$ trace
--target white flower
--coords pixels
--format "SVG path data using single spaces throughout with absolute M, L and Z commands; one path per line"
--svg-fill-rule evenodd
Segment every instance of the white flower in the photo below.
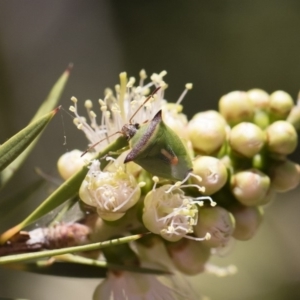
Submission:
M 187 122 L 186 117 L 179 112 L 181 107 L 180 103 L 186 94 L 188 90 L 192 88 L 192 84 L 187 84 L 186 88 L 176 103 L 170 108 L 164 98 L 164 92 L 168 85 L 163 81 L 163 77 L 167 74 L 165 70 L 158 74 L 154 73 L 151 77 L 151 82 L 145 84 L 144 80 L 148 77 L 143 69 L 140 73 L 140 79 L 138 85 L 134 86 L 135 82 L 135 78 L 131 77 L 127 80 L 127 74 L 124 72 L 120 74 L 120 85 L 115 85 L 115 92 L 110 89 L 106 89 L 104 99 L 99 100 L 101 115 L 101 121 L 97 124 L 96 113 L 92 110 L 93 106 L 91 100 L 86 100 L 85 105 L 90 121 L 90 125 L 84 117 L 80 116 L 78 112 L 77 101 L 75 97 L 70 98 L 75 104 L 69 108 L 75 115 L 74 122 L 78 129 L 82 130 L 90 142 L 89 146 L 93 146 L 95 151 L 99 151 L 108 144 L 114 141 L 117 137 L 116 133 L 120 133 L 125 134 L 123 126 L 127 124 L 135 125 L 144 123 L 151 120 L 158 111 L 164 109 L 164 117 L 168 125 L 175 130 L 182 132 Z M 144 103 L 152 85 L 156 88 L 161 87 L 146 103 Z
M 210 239 L 208 232 L 204 238 L 197 238 L 189 236 L 189 234 L 193 233 L 193 226 L 197 224 L 198 213 L 198 209 L 197 205 L 202 206 L 204 201 L 200 201 L 206 199 L 211 200 L 211 205 L 214 206 L 215 204 L 210 197 L 203 197 L 193 198 L 185 195 L 183 191 L 178 187 L 186 187 L 191 185 L 182 185 L 183 182 L 178 182 L 173 185 L 164 185 L 156 189 L 156 183 L 154 186 L 153 190 L 148 193 L 144 199 L 143 222 L 147 229 L 156 234 L 160 235 L 165 239 L 169 241 L 177 241 L 184 237 L 196 240 Z M 154 176 L 154 179 L 157 183 L 157 180 Z
M 100 163 L 98 160 L 94 160 L 91 165 L 89 170 L 79 190 L 79 195 L 82 200 L 89 205 L 96 207 L 99 215 L 103 219 L 112 221 L 121 218 L 129 208 L 136 204 L 139 199 L 141 194 L 140 187 L 145 184 L 142 182 L 138 184 L 133 176 L 124 172 L 123 168 L 121 166 L 117 167 L 115 172 L 104 172 L 100 170 Z
M 79 129 L 83 130 L 91 145 L 93 145 L 101 140 L 106 139 L 99 145 L 95 146 L 95 150 L 98 151 L 107 144 L 115 140 L 116 136 L 108 138 L 107 136 L 109 136 L 118 132 L 122 132 L 122 127 L 126 124 L 133 124 L 137 123 L 139 124 L 152 119 L 156 112 L 160 110 L 162 105 L 165 101 L 163 98 L 166 85 L 162 79 L 166 72 L 162 72 L 159 74 L 155 74 L 155 80 L 145 85 L 143 80 L 147 77 L 145 71 L 140 71 L 140 81 L 138 86 L 134 86 L 135 80 L 132 76 L 127 81 L 127 76 L 125 72 L 120 74 L 120 85 L 115 85 L 115 93 L 110 89 L 106 89 L 104 99 L 99 99 L 100 109 L 102 114 L 100 123 L 97 123 L 96 118 L 96 113 L 92 110 L 93 106 L 91 101 L 87 100 L 85 104 L 90 120 L 90 124 L 87 123 L 86 119 L 78 114 L 77 100 L 74 96 L 71 99 L 75 105 L 70 107 L 70 109 L 76 116 L 74 122 Z M 133 120 L 130 119 L 137 109 L 142 105 L 146 98 L 146 96 L 149 92 L 149 88 L 153 86 L 162 88 L 144 105 L 145 106 L 136 113 Z

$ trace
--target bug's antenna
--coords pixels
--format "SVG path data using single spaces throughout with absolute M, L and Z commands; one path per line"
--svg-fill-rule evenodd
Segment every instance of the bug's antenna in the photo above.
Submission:
M 83 156 L 92 149 L 100 143 L 109 138 L 117 134 L 122 134 L 124 133 L 118 131 L 114 133 L 101 140 L 94 144 L 84 151 L 81 155 L 81 157 Z
M 144 101 L 134 113 L 131 117 L 129 121 L 129 124 L 131 124 L 131 122 L 134 117 L 137 113 L 145 104 L 145 103 L 149 101 L 153 95 L 162 87 L 159 87 L 155 89 Z M 101 140 L 94 144 L 83 152 L 81 155 L 81 157 L 83 156 L 92 149 L 100 143 L 108 138 L 109 138 L 115 135 L 116 134 L 120 134 L 124 135 L 124 133 L 119 131 L 118 131 L 114 133 Z
M 145 100 L 134 113 L 131 117 L 129 121 L 129 124 L 131 124 L 131 122 L 134 117 L 143 106 L 150 100 L 153 96 L 161 87 L 157 87 Z

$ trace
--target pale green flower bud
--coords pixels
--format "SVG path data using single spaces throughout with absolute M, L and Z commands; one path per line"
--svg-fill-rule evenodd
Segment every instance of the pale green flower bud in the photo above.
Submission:
M 154 185 L 153 190 L 147 194 L 144 200 L 144 208 L 142 218 L 145 227 L 152 232 L 160 235 L 165 239 L 169 241 L 177 241 L 184 237 L 199 240 L 205 239 L 210 237 L 206 233 L 199 239 L 187 235 L 193 233 L 193 226 L 197 223 L 198 215 L 198 209 L 197 205 L 203 205 L 202 199 L 206 199 L 210 200 L 212 205 L 216 204 L 208 197 L 199 197 L 195 199 L 185 195 L 183 191 L 180 189 L 178 184 L 172 185 L 167 184 L 156 189 L 156 185 Z
M 269 168 L 268 173 L 271 179 L 271 185 L 273 189 L 277 192 L 285 192 L 295 188 L 299 185 L 300 179 L 300 166 L 297 164 L 289 160 L 284 160 L 286 161 L 280 161 L 272 162 L 272 163 Z
M 125 173 L 122 167 L 118 167 L 115 172 L 104 172 L 100 170 L 100 161 L 94 160 L 91 165 L 90 169 L 81 185 L 79 192 L 80 198 L 87 204 L 96 207 L 98 215 L 103 219 L 109 221 L 113 221 L 119 219 L 124 216 L 126 211 L 131 207 L 136 204 L 139 199 L 141 194 L 140 187 L 143 183 L 138 184 L 132 175 Z
M 194 115 L 193 118 L 198 118 L 200 116 L 206 119 L 210 119 L 220 123 L 225 127 L 228 126 L 226 121 L 222 115 L 217 111 L 213 110 L 207 110 L 209 111 L 200 112 Z
M 260 171 L 256 169 L 252 169 L 248 170 L 242 171 L 233 175 L 231 179 L 231 189 L 233 194 L 238 201 L 247 206 L 253 206 L 258 204 L 265 198 L 270 187 L 271 182 L 269 177 Z
M 226 123 L 222 116 L 216 112 L 212 111 L 197 113 L 188 124 L 188 132 L 189 138 L 192 143 L 194 149 L 199 152 L 205 154 L 212 154 L 217 152 L 222 146 L 226 139 Z
M 270 100 L 269 109 L 272 121 L 280 120 L 284 120 L 289 114 L 294 104 L 293 100 L 289 94 L 283 91 L 274 91 L 270 96 Z
M 229 210 L 233 215 L 235 219 L 235 228 L 233 233 L 233 237 L 238 240 L 245 241 L 250 239 L 254 236 L 258 229 L 263 219 L 263 209 L 257 206 L 249 207 L 240 204 L 229 207 Z
M 227 170 L 224 164 L 218 159 L 213 157 L 207 156 L 199 156 L 194 160 L 193 165 L 193 173 L 201 177 L 202 179 L 201 183 L 205 188 L 204 195 L 211 195 L 222 188 L 225 184 L 227 180 L 228 175 Z M 192 182 L 200 184 L 196 177 L 192 177 Z
M 90 153 L 86 153 L 82 158 L 81 156 L 83 152 L 79 150 L 73 150 L 71 151 L 63 154 L 59 159 L 57 163 L 57 167 L 60 175 L 65 181 L 69 178 L 81 169 L 81 168 L 89 163 L 91 158 L 92 158 L 92 154 Z
M 277 121 L 273 123 L 266 129 L 267 137 L 267 147 L 270 152 L 272 152 L 280 154 L 287 155 L 291 153 L 296 149 L 297 145 L 297 133 L 294 127 L 289 123 L 285 121 Z
M 233 216 L 225 209 L 221 207 L 217 206 L 215 207 L 204 207 L 199 209 L 199 216 L 198 223 L 195 225 L 194 230 L 196 236 L 203 236 L 206 232 L 210 233 L 211 237 L 210 239 L 202 242 L 205 245 L 212 248 L 224 247 L 230 239 L 234 230 L 235 222 Z
M 205 264 L 209 259 L 211 254 L 210 252 L 210 248 L 206 246 L 201 242 L 185 239 L 179 241 L 174 243 L 166 243 L 166 247 L 169 254 L 176 268 L 181 272 L 188 275 L 195 275 L 205 271 Z
M 259 89 L 252 89 L 247 92 L 247 95 L 249 99 L 252 103 L 255 109 L 264 110 L 268 109 L 269 105 L 270 97 L 269 99 L 269 94 L 263 90 Z
M 250 158 L 252 157 L 260 151 L 264 145 L 266 138 L 265 133 L 256 125 L 252 123 L 246 122 L 242 122 L 231 129 L 229 137 L 229 143 L 232 149 L 243 156 Z
M 242 91 L 233 91 L 221 97 L 219 104 L 219 110 L 221 114 L 231 126 L 233 126 L 241 122 L 246 121 L 252 121 L 254 113 L 254 108 L 253 104 L 248 97 L 247 93 Z

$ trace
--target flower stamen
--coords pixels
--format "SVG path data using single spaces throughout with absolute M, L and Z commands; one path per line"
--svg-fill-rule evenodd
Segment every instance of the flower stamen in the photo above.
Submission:
M 185 85 L 185 89 L 180 96 L 176 103 L 178 105 L 180 104 L 186 95 L 188 91 L 192 89 L 193 88 L 193 84 L 192 83 L 188 83 Z

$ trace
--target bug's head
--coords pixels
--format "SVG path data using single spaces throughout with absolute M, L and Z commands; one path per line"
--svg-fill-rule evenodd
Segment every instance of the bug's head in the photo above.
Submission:
M 126 137 L 128 141 L 129 140 L 135 135 L 140 126 L 138 123 L 134 123 L 136 124 L 126 124 L 123 126 L 121 131 L 125 137 Z

